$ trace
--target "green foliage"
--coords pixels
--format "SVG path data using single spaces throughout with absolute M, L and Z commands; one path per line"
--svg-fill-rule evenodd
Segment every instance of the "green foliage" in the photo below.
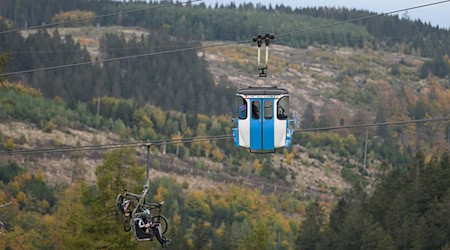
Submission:
M 450 177 L 449 158 L 448 154 L 433 158 L 429 164 L 425 164 L 423 154 L 418 153 L 415 158 L 415 162 L 406 169 L 391 171 L 379 184 L 371 196 L 367 196 L 358 185 L 341 199 L 331 213 L 329 224 L 324 231 L 319 234 L 318 241 L 316 233 L 312 234 L 302 242 L 313 242 L 312 246 L 302 244 L 301 240 L 296 247 L 334 249 L 389 249 L 412 248 L 438 249 L 445 248 L 449 243 L 450 235 L 448 219 L 448 209 L 443 208 L 449 204 Z M 307 221 L 315 227 L 317 223 L 310 223 L 307 218 L 303 226 L 308 233 Z M 298 237 L 304 236 L 303 230 Z
M 341 173 L 342 177 L 346 180 L 350 182 L 350 183 L 357 184 L 363 183 L 364 178 L 357 172 L 354 170 L 353 170 L 346 165 L 342 168 Z
M 400 66 L 397 62 L 396 64 L 391 65 L 390 72 L 391 74 L 395 76 L 400 74 Z
M 95 135 L 94 135 L 91 140 L 91 143 L 94 145 L 100 145 L 100 142 L 97 136 Z
M 143 178 L 141 174 L 143 174 L 143 169 L 138 169 L 137 163 L 133 156 L 134 151 L 130 149 L 122 149 L 120 150 L 113 150 L 112 152 L 108 153 L 102 165 L 98 166 L 96 170 L 97 182 L 97 186 L 100 193 L 99 194 L 102 199 L 110 199 L 108 194 L 114 194 L 124 188 L 130 190 L 135 189 L 139 186 L 137 184 L 140 179 L 142 183 Z
M 51 119 L 50 121 L 49 121 L 46 123 L 44 129 L 43 127 L 43 131 L 47 133 L 51 133 L 53 130 L 57 128 L 57 127 L 53 122 Z
M 0 131 L 0 143 L 4 143 L 5 140 L 5 136 L 1 130 Z
M 141 57 L 135 60 L 108 63 L 100 67 L 94 64 L 81 67 L 73 67 L 51 72 L 47 71 L 32 73 L 24 79 L 24 83 L 40 89 L 45 97 L 85 102 L 93 101 L 88 104 L 92 113 L 108 114 L 108 108 L 114 108 L 115 119 L 119 118 L 125 123 L 130 123 L 133 114 L 127 111 L 135 108 L 125 101 L 109 103 L 108 97 L 98 101 L 98 96 L 110 96 L 121 98 L 132 98 L 141 105 L 148 103 L 168 109 L 178 110 L 183 112 L 209 114 L 222 114 L 231 112 L 234 91 L 225 84 L 216 85 L 203 60 L 198 57 L 195 51 L 191 50 L 180 53 L 173 53 L 162 56 Z M 72 52 L 59 54 L 55 62 L 53 54 L 14 54 L 8 67 L 8 71 L 15 71 L 22 70 L 22 65 L 32 68 L 39 68 L 57 64 L 68 64 L 84 62 L 92 60 L 86 48 L 82 48 L 71 35 L 67 35 L 62 38 L 57 30 L 51 35 L 41 30 L 34 34 L 31 34 L 25 38 L 15 33 L 2 40 L 0 50 L 18 50 L 18 48 L 32 48 L 37 51 L 58 49 Z M 149 53 L 149 48 L 167 46 L 171 47 L 198 46 L 197 43 L 186 44 L 184 36 L 182 40 L 175 39 L 163 30 L 157 30 L 158 36 L 135 37 L 126 40 L 124 35 L 120 36 L 108 34 L 100 39 L 100 50 L 102 58 L 109 59 L 129 55 L 130 51 L 134 54 Z M 57 124 L 63 122 L 54 119 Z M 126 50 L 116 50 L 122 47 Z
M 27 196 L 31 196 L 37 199 L 38 202 L 45 200 L 49 203 L 49 208 L 53 207 L 55 205 L 56 201 L 53 190 L 49 187 L 47 186 L 43 180 L 39 179 L 37 179 L 33 174 L 32 178 L 25 183 L 23 188 L 26 192 Z M 48 212 L 49 210 L 45 211 Z
M 364 89 L 360 88 L 356 88 L 353 86 L 348 85 L 344 85 L 333 95 L 336 96 L 336 97 L 349 103 L 357 106 L 366 105 L 370 105 L 373 101 L 377 94 L 376 90 L 372 84 L 367 84 Z M 366 82 L 363 83 L 366 84 Z
M 57 127 L 66 127 L 83 128 L 93 126 L 107 128 L 116 133 L 122 138 L 132 137 L 142 140 L 152 140 L 171 139 L 175 135 L 181 139 L 185 137 L 193 137 L 205 135 L 221 135 L 229 133 L 229 129 L 233 126 L 228 116 L 213 116 L 182 114 L 184 113 L 163 110 L 157 107 L 149 105 L 140 106 L 133 101 L 114 98 L 103 98 L 95 99 L 87 105 L 72 102 L 67 103 L 62 100 L 51 100 L 45 99 L 32 88 L 26 88 L 22 85 L 7 83 L 4 88 L 0 89 L 0 97 L 8 97 L 12 100 L 18 100 L 12 105 L 8 102 L 0 102 L 0 109 L 5 112 L 5 118 L 15 118 L 40 124 L 49 132 Z M 237 148 L 226 140 L 212 143 L 199 143 L 185 144 L 180 150 L 179 157 L 211 155 L 213 159 L 226 162 L 226 158 L 238 160 L 249 156 L 246 150 Z M 270 179 L 273 171 L 280 179 L 287 174 L 283 170 L 270 170 L 265 176 Z M 195 166 L 201 169 L 206 169 L 206 165 L 199 160 Z M 177 146 L 168 146 L 167 151 L 174 154 Z M 94 115 L 100 102 L 100 116 Z M 60 146 L 60 141 L 57 137 L 54 141 L 55 146 Z M 266 160 L 266 168 L 271 169 L 270 161 Z M 92 143 L 97 143 L 94 137 Z
M 195 168 L 203 170 L 206 168 L 206 165 L 204 161 L 200 160 L 198 161 L 196 161 L 194 165 Z
M 96 170 L 97 183 L 96 187 L 86 188 L 83 193 L 82 200 L 83 198 L 85 206 L 84 208 L 86 212 L 82 222 L 76 226 L 81 228 L 80 237 L 86 240 L 90 247 L 99 248 L 105 247 L 110 248 L 131 248 L 136 246 L 135 242 L 128 233 L 124 232 L 121 226 L 113 220 L 107 218 L 113 216 L 115 203 L 115 198 L 122 188 L 130 190 L 135 190 L 139 187 L 138 183 L 143 181 L 143 168 L 138 168 L 136 160 L 134 159 L 132 150 L 114 150 L 106 156 L 105 161 Z
M 51 19 L 53 23 L 67 22 L 68 23 L 63 25 L 72 27 L 81 26 L 92 25 L 96 15 L 95 14 L 94 12 L 83 11 L 75 10 L 76 11 L 60 12 L 57 14 Z M 77 21 L 75 20 L 80 20 L 80 19 L 85 21 Z
M 424 164 L 424 156 L 418 154 L 413 165 L 403 170 L 396 170 L 386 176 L 376 188 L 371 196 L 367 196 L 358 186 L 340 200 L 332 212 L 328 224 L 318 202 L 313 202 L 307 207 L 305 220 L 299 228 L 298 217 L 284 216 L 285 211 L 301 210 L 298 203 L 289 195 L 264 196 L 258 191 L 230 185 L 225 188 L 218 187 L 201 190 L 187 190 L 174 177 L 152 178 L 148 201 L 166 200 L 164 214 L 169 220 L 169 237 L 174 237 L 174 248 L 241 249 L 273 249 L 277 246 L 288 249 L 391 249 L 420 247 L 438 249 L 448 245 L 449 231 L 446 222 L 448 216 L 450 172 L 448 155 L 433 158 L 428 164 Z M 56 208 L 51 214 L 35 216 L 32 210 L 37 203 L 29 200 L 38 194 L 27 193 L 22 210 L 4 210 L 8 229 L 2 236 L 0 247 L 39 248 L 136 248 L 137 244 L 131 234 L 123 231 L 121 222 L 112 221 L 114 200 L 119 188 L 124 186 L 130 190 L 140 190 L 144 168 L 138 169 L 131 150 L 119 150 L 108 154 L 104 162 L 97 169 L 97 182 L 96 187 L 78 183 L 72 184 L 59 195 Z M 25 189 L 45 193 L 49 192 L 38 178 L 24 174 L 19 177 L 7 177 L 20 185 L 27 185 Z M 43 238 L 34 238 L 38 227 Z M 348 166 L 352 170 L 357 168 Z
M 401 146 L 397 144 L 393 143 L 387 143 L 380 142 L 372 144 L 374 148 L 373 149 L 380 158 L 385 160 L 390 163 L 397 168 L 403 168 L 411 164 L 411 148 L 407 148 L 406 150 L 402 150 Z
M 3 147 L 4 147 L 6 151 L 10 151 L 14 150 L 16 146 L 13 139 L 11 138 L 7 138 L 5 142 L 4 143 Z
M 9 162 L 0 164 L 0 181 L 1 181 L 7 184 L 8 183 L 16 176 L 19 175 L 22 171 L 19 167 L 17 163 L 13 161 L 11 161 Z
M 71 109 L 67 103 L 60 101 L 51 100 L 43 98 L 41 94 L 34 89 L 25 86 L 20 84 L 15 84 L 4 82 L 0 87 L 0 99 L 5 101 L 0 101 L 0 118 L 5 119 L 12 118 L 32 122 L 36 124 L 40 124 L 45 131 L 50 132 L 58 126 L 71 126 L 76 127 L 84 124 L 93 127 L 94 125 L 95 117 L 87 111 L 85 106 L 79 105 L 74 109 Z
M 214 8 L 207 8 L 205 4 L 197 5 L 186 5 L 186 7 L 162 8 L 153 11 L 153 15 L 147 15 L 142 11 L 130 16 L 117 15 L 100 20 L 100 25 L 112 25 L 141 26 L 155 30 L 165 30 L 173 36 L 183 37 L 189 40 L 236 40 L 247 39 L 250 34 L 261 33 L 265 32 L 261 27 L 276 33 L 282 33 L 312 27 L 322 26 L 340 20 L 344 21 L 376 14 L 368 11 L 323 7 L 319 7 L 295 9 L 281 5 L 267 7 L 262 5 L 244 4 L 237 6 L 233 3 L 229 5 L 218 5 Z M 341 25 L 332 29 L 324 29 L 282 38 L 281 42 L 290 44 L 297 47 L 305 47 L 315 43 L 364 48 L 381 48 L 398 52 L 433 57 L 440 53 L 445 52 L 449 53 L 449 38 L 447 30 L 434 27 L 426 23 L 396 16 L 383 16 L 372 20 L 363 20 L 356 25 Z M 41 9 L 39 4 L 29 0 L 2 0 L 2 7 L 4 17 L 15 21 L 19 27 L 27 25 L 39 25 L 43 23 L 50 23 L 53 16 L 61 11 L 93 11 L 98 15 L 115 12 L 139 9 L 149 5 L 157 5 L 156 1 L 146 4 L 142 2 L 123 3 L 80 1 L 75 4 L 71 1 L 59 2 L 55 0 L 46 0 L 45 4 L 49 8 Z M 402 37 L 398 36 L 398 28 L 401 27 Z
M 323 153 L 316 150 L 311 150 L 313 151 L 308 152 L 308 156 L 311 158 L 319 160 L 322 163 L 324 163 L 326 159 L 325 158 L 323 155 Z
M 19 139 L 19 144 L 23 145 L 27 143 L 27 141 L 26 136 L 22 133 L 21 132 Z
M 294 136 L 294 140 L 302 142 L 303 145 L 308 145 L 314 148 L 320 147 L 324 148 L 332 153 L 335 153 L 342 156 L 346 156 L 353 155 L 356 153 L 358 146 L 357 142 L 354 136 L 351 134 L 345 137 L 342 137 L 337 134 L 333 133 L 325 132 L 319 133 L 296 133 Z M 311 151 L 313 158 L 325 160 L 319 155 L 319 153 Z
M 320 234 L 322 225 L 324 222 L 324 217 L 323 212 L 318 202 L 314 201 L 307 207 L 306 212 L 306 219 L 297 235 L 296 242 L 296 246 L 300 249 L 314 249 L 320 242 Z
M 262 220 L 258 220 L 258 221 L 254 227 L 253 227 L 248 236 L 241 241 L 239 249 L 262 250 L 267 250 L 271 248 L 269 248 L 270 236 L 269 227 L 266 221 Z
M 128 130 L 124 123 L 119 119 L 114 122 L 112 131 L 116 134 L 119 135 L 121 140 L 124 141 L 128 136 Z
M 445 56 L 437 56 L 437 57 L 430 61 L 425 62 L 421 67 L 420 70 L 420 77 L 422 78 L 426 78 L 430 74 L 431 74 L 440 78 L 444 78 L 450 74 L 450 63 L 448 59 L 448 56 L 444 57 Z

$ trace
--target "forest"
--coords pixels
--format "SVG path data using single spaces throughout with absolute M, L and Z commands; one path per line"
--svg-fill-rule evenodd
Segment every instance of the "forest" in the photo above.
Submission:
M 372 12 L 359 10 L 328 8 L 309 8 L 293 9 L 282 4 L 273 6 L 255 5 L 251 3 L 208 6 L 201 4 L 188 4 L 184 7 L 179 6 L 150 10 L 127 15 L 103 18 L 97 22 L 101 25 L 112 25 L 139 26 L 154 30 L 165 29 L 170 35 L 181 37 L 186 40 L 228 40 L 235 41 L 249 38 L 257 33 L 281 33 L 334 23 L 376 14 Z M 374 47 L 385 50 L 400 50 L 404 53 L 427 57 L 436 57 L 450 52 L 450 31 L 419 21 L 411 21 L 407 15 L 401 17 L 395 16 L 385 16 L 359 21 L 355 24 L 347 24 L 315 31 L 298 33 L 282 39 L 279 43 L 286 43 L 295 47 L 304 47 L 314 43 L 358 47 L 362 47 L 365 41 L 370 42 Z M 55 0 L 45 0 L 46 4 L 30 0 L 0 0 L 0 7 L 2 16 L 14 22 L 16 27 L 23 27 L 39 25 L 43 23 L 51 23 L 54 16 L 60 12 L 80 10 L 93 12 L 98 15 L 122 11 L 132 10 L 155 5 L 171 3 L 171 1 L 165 1 L 161 3 L 154 1 L 147 3 L 140 1 L 131 1 L 124 3 L 106 0 L 70 0 L 62 2 Z
M 151 200 L 166 201 L 165 215 L 169 218 L 174 249 L 239 249 L 294 249 L 377 248 L 444 247 L 448 242 L 448 223 L 443 225 L 434 223 L 448 220 L 444 207 L 448 206 L 449 164 L 448 153 L 415 152 L 411 147 L 405 151 L 395 141 L 393 131 L 388 128 L 380 128 L 376 132 L 385 139 L 371 149 L 384 161 L 383 171 L 372 195 L 365 194 L 364 187 L 367 183 L 367 174 L 364 169 L 347 164 L 341 173 L 346 180 L 353 183 L 354 188 L 338 196 L 340 201 L 335 205 L 321 201 L 317 197 L 305 201 L 301 192 L 294 195 L 282 192 L 269 194 L 232 184 L 227 186 L 203 190 L 189 189 L 189 182 L 178 183 L 175 177 L 153 179 L 150 192 Z M 111 151 L 96 169 L 97 181 L 95 186 L 86 182 L 80 170 L 71 184 L 50 188 L 44 181 L 41 169 L 33 173 L 28 169 L 37 167 L 33 161 L 19 163 L 13 159 L 1 162 L 0 181 L 0 201 L 13 201 L 13 206 L 2 209 L 1 218 L 8 230 L 2 234 L 1 248 L 20 249 L 73 247 L 78 248 L 149 248 L 148 244 L 136 243 L 129 234 L 123 232 L 120 219 L 114 219 L 114 197 L 122 189 L 139 190 L 144 180 L 144 168 L 137 163 L 134 150 Z M 173 111 L 169 112 L 147 104 L 142 107 L 130 100 L 106 97 L 86 103 L 65 102 L 61 99 L 46 99 L 42 93 L 25 85 L 2 82 L 0 94 L 2 120 L 14 119 L 32 122 L 48 133 L 65 127 L 84 128 L 94 127 L 112 131 L 123 139 L 149 140 L 225 134 L 230 125 L 230 117 L 220 116 L 191 115 Z M 204 142 L 184 145 L 177 151 L 180 158 L 187 159 L 191 156 L 202 156 L 226 165 L 224 170 L 235 176 L 249 174 L 273 181 L 295 179 L 286 168 L 276 168 L 266 156 L 246 154 L 245 150 L 235 148 L 228 142 Z M 352 134 L 346 136 L 333 133 L 308 134 L 302 133 L 295 139 L 310 149 L 321 148 L 348 159 L 361 154 L 356 137 Z M 11 140 L 0 133 L 0 148 L 11 151 L 28 143 L 27 139 Z M 294 148 L 280 152 L 288 163 L 296 154 Z M 327 124 L 325 120 L 312 119 L 313 123 Z M 100 117 L 96 115 L 98 102 L 101 107 Z M 207 169 L 208 165 L 196 164 L 199 169 Z M 70 158 L 75 159 L 79 153 L 74 152 Z M 394 218 L 402 223 L 390 224 Z M 398 218 L 398 211 L 407 211 Z M 167 149 L 175 153 L 174 145 Z M 393 207 L 385 204 L 399 204 Z M 159 164 L 153 161 L 155 168 Z
M 178 110 L 183 112 L 207 114 L 222 114 L 231 112 L 230 105 L 234 90 L 227 87 L 226 83 L 215 85 L 210 73 L 206 69 L 205 62 L 198 58 L 193 50 L 180 53 L 132 59 L 126 61 L 105 63 L 101 68 L 97 65 L 87 65 L 80 67 L 48 71 L 41 71 L 22 76 L 13 77 L 13 79 L 19 79 L 24 83 L 41 90 L 46 97 L 51 98 L 58 96 L 70 101 L 81 101 L 86 102 L 94 98 L 105 96 L 121 98 L 132 98 L 141 104 L 147 103 L 168 109 Z M 44 31 L 39 31 L 25 39 L 17 33 L 0 37 L 0 46 L 3 51 L 19 51 L 24 48 L 34 51 L 51 51 L 57 49 L 63 51 L 55 58 L 55 53 L 19 53 L 9 54 L 9 62 L 5 70 L 9 72 L 37 68 L 90 61 L 90 54 L 68 35 L 61 39 L 57 29 L 51 35 Z M 160 32 L 158 36 L 135 37 L 127 42 L 123 36 L 107 35 L 101 39 L 100 49 L 104 59 L 125 56 L 130 49 L 134 54 L 155 52 L 154 46 L 185 47 L 195 46 L 195 43 L 190 44 L 174 41 L 168 43 L 169 37 L 165 32 Z M 161 77 L 169 74 L 171 77 Z
M 249 4 L 207 7 L 203 4 L 183 6 L 176 6 L 137 12 L 131 15 L 106 17 L 86 23 L 70 23 L 69 25 L 111 25 L 138 26 L 157 34 L 126 39 L 122 36 L 108 34 L 100 40 L 100 57 L 92 58 L 85 47 L 68 35 L 61 38 L 57 29 L 41 30 L 24 38 L 18 31 L 0 36 L 0 52 L 6 53 L 10 60 L 4 72 L 11 72 L 98 60 L 163 51 L 167 48 L 199 47 L 202 40 L 221 40 L 236 41 L 249 38 L 259 32 L 280 33 L 317 26 L 328 25 L 340 20 L 347 20 L 373 14 L 369 12 L 341 9 L 293 9 L 282 6 L 266 7 Z M 41 90 L 46 97 L 53 98 L 58 96 L 70 101 L 88 101 L 96 97 L 109 96 L 136 100 L 140 104 L 149 103 L 163 108 L 192 113 L 211 114 L 232 114 L 233 94 L 234 90 L 226 78 L 215 84 L 203 58 L 191 50 L 179 53 L 133 59 L 54 70 L 15 75 L 7 78 L 12 81 L 20 81 Z M 450 73 L 450 66 L 444 56 L 449 53 L 450 31 L 395 16 L 385 16 L 353 24 L 346 24 L 327 29 L 295 34 L 277 39 L 276 43 L 299 47 L 305 47 L 311 44 L 324 44 L 362 48 L 370 47 L 376 49 L 435 58 L 421 67 L 420 77 L 425 78 L 430 74 L 443 78 Z M 0 31 L 60 21 L 69 21 L 75 18 L 89 18 L 106 13 L 131 10 L 152 6 L 158 7 L 159 3 L 96 1 L 47 1 L 43 8 L 35 1 L 21 0 L 15 1 L 1 0 L 2 18 L 0 22 Z
M 439 249 L 448 247 L 450 226 L 448 205 L 450 201 L 449 185 L 450 179 L 449 154 L 434 157 L 429 163 L 424 163 L 424 155 L 418 152 L 407 168 L 394 170 L 383 177 L 370 197 L 358 185 L 342 196 L 328 217 L 319 201 L 301 202 L 289 195 L 263 195 L 258 191 L 231 185 L 224 190 L 220 188 L 205 190 L 188 190 L 189 183 L 178 184 L 174 178 L 161 178 L 152 181 L 150 199 L 158 201 L 165 200 L 166 204 L 165 214 L 170 220 L 170 236 L 173 240 L 172 249 L 359 249 L 364 248 L 387 249 L 412 248 Z M 110 249 L 133 248 L 158 248 L 155 244 L 137 243 L 130 234 L 123 231 L 120 219 L 114 220 L 114 197 L 122 187 L 138 189 L 143 180 L 143 168 L 138 168 L 131 150 L 110 151 L 103 164 L 96 168 L 97 186 L 90 186 L 79 180 L 66 187 L 55 190 L 46 186 L 39 171 L 34 175 L 18 167 L 17 163 L 12 162 L 0 164 L 0 200 L 14 200 L 14 207 L 2 210 L 2 219 L 9 231 L 1 235 L 0 248 L 12 249 L 106 248 Z M 284 217 L 285 212 L 296 214 L 291 217 Z
M 293 147 L 279 150 L 273 155 L 250 154 L 230 141 L 208 141 L 169 145 L 165 148 L 153 148 L 151 154 L 157 156 L 167 152 L 173 159 L 187 162 L 193 169 L 207 173 L 213 185 L 198 190 L 181 176 L 170 174 L 152 178 L 148 200 L 165 201 L 164 214 L 169 220 L 169 236 L 172 240 L 171 249 L 444 249 L 450 248 L 450 158 L 449 154 L 450 122 L 395 126 L 380 126 L 369 130 L 361 129 L 314 133 L 295 133 Z M 216 82 L 201 51 L 190 50 L 183 52 L 0 77 L 0 123 L 26 122 L 49 136 L 61 131 L 67 134 L 73 129 L 90 133 L 107 132 L 117 136 L 117 141 L 151 141 L 231 134 L 235 86 L 227 77 Z M 95 167 L 95 182 L 88 180 L 82 168 L 73 171 L 70 183 L 51 185 L 45 181 L 45 164 L 36 157 L 0 157 L 0 205 L 11 201 L 12 205 L 0 209 L 0 220 L 6 226 L 0 236 L 0 249 L 159 249 L 157 242 L 136 242 L 131 233 L 124 232 L 122 219 L 114 216 L 115 197 L 123 189 L 139 192 L 144 182 L 145 170 L 139 150 L 117 149 L 101 154 L 76 152 L 53 155 L 76 163 L 94 155 L 102 160 Z M 59 26 L 27 33 L 16 31 L 0 35 L 0 74 L 4 73 L 163 51 L 168 48 L 200 47 L 204 41 L 233 41 L 246 40 L 256 33 L 270 31 L 276 33 L 315 27 L 375 14 L 367 11 L 327 8 L 292 9 L 283 5 L 232 4 L 225 5 L 188 4 L 67 24 L 78 27 L 99 27 L 115 25 L 144 28 L 148 35 L 105 34 L 99 39 L 99 55 L 94 55 L 71 35 L 61 36 Z M 375 19 L 284 37 L 275 42 L 298 48 L 311 46 L 352 47 L 371 54 L 371 50 L 426 57 L 413 73 L 404 70 L 413 60 L 400 59 L 391 65 L 389 74 L 399 85 L 390 86 L 381 80 L 377 83 L 389 91 L 379 92 L 367 87 L 364 94 L 352 99 L 355 109 L 349 113 L 337 112 L 333 102 L 326 102 L 319 109 L 305 100 L 305 111 L 300 115 L 300 129 L 343 125 L 406 119 L 420 119 L 449 115 L 450 101 L 450 31 L 419 21 L 410 21 L 407 16 L 384 16 Z M 106 0 L 0 0 L 0 31 L 71 20 L 169 3 L 130 1 L 126 3 Z M 331 168 L 331 164 L 339 165 L 339 175 L 351 187 L 343 190 L 332 189 L 319 182 L 320 190 L 295 190 L 297 174 L 293 169 L 297 163 L 306 164 L 310 169 Z M 0 130 L 0 153 L 44 146 L 32 143 L 27 134 L 14 138 Z M 358 74 L 369 74 L 369 70 L 343 67 L 342 72 L 334 78 L 341 86 L 332 97 L 338 99 L 351 92 L 344 83 L 357 80 Z M 267 192 L 262 189 L 233 183 L 217 184 L 223 176 L 233 179 L 256 179 L 267 185 L 280 185 L 279 191 Z M 400 85 L 406 74 L 427 86 L 421 89 Z M 369 143 L 369 168 L 360 165 L 364 157 L 363 143 Z M 160 173 L 164 163 L 155 158 L 150 164 Z M 49 147 L 68 147 L 55 136 Z M 213 168 L 214 163 L 224 167 L 219 171 Z M 91 145 L 100 144 L 94 135 Z M 363 110 L 362 102 L 370 108 L 370 112 Z

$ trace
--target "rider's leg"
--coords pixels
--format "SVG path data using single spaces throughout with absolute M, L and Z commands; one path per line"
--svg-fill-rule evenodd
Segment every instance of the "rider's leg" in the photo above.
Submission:
M 158 241 L 159 241 L 162 246 L 166 246 L 166 245 L 168 241 L 162 234 L 162 227 L 160 223 L 158 223 L 152 227 L 154 237 L 155 235 Z

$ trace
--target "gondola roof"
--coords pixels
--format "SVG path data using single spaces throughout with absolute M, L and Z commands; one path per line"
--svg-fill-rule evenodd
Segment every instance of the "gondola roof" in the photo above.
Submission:
M 237 90 L 236 94 L 249 95 L 285 95 L 290 93 L 286 90 L 286 89 L 274 87 L 250 87 L 246 88 L 242 88 Z

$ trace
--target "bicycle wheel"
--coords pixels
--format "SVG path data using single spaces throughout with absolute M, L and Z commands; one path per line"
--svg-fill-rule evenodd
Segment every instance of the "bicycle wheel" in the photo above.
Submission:
M 123 215 L 124 213 L 123 204 L 124 196 L 123 198 L 122 194 L 119 194 L 116 199 L 115 208 L 115 214 L 117 215 L 121 214 Z
M 160 215 L 156 215 L 158 216 L 153 216 L 151 219 L 153 223 L 157 223 L 157 225 L 161 225 L 162 235 L 163 235 L 167 232 L 168 228 L 168 224 L 167 220 L 164 216 Z
M 124 216 L 123 228 L 125 232 L 129 232 L 131 229 L 131 215 L 129 216 Z
M 134 211 L 135 205 L 131 200 L 126 200 L 123 208 L 124 214 L 123 212 L 124 216 L 123 227 L 126 232 L 129 232 L 131 229 L 131 223 L 133 223 L 131 217 L 132 219 L 132 212 Z

